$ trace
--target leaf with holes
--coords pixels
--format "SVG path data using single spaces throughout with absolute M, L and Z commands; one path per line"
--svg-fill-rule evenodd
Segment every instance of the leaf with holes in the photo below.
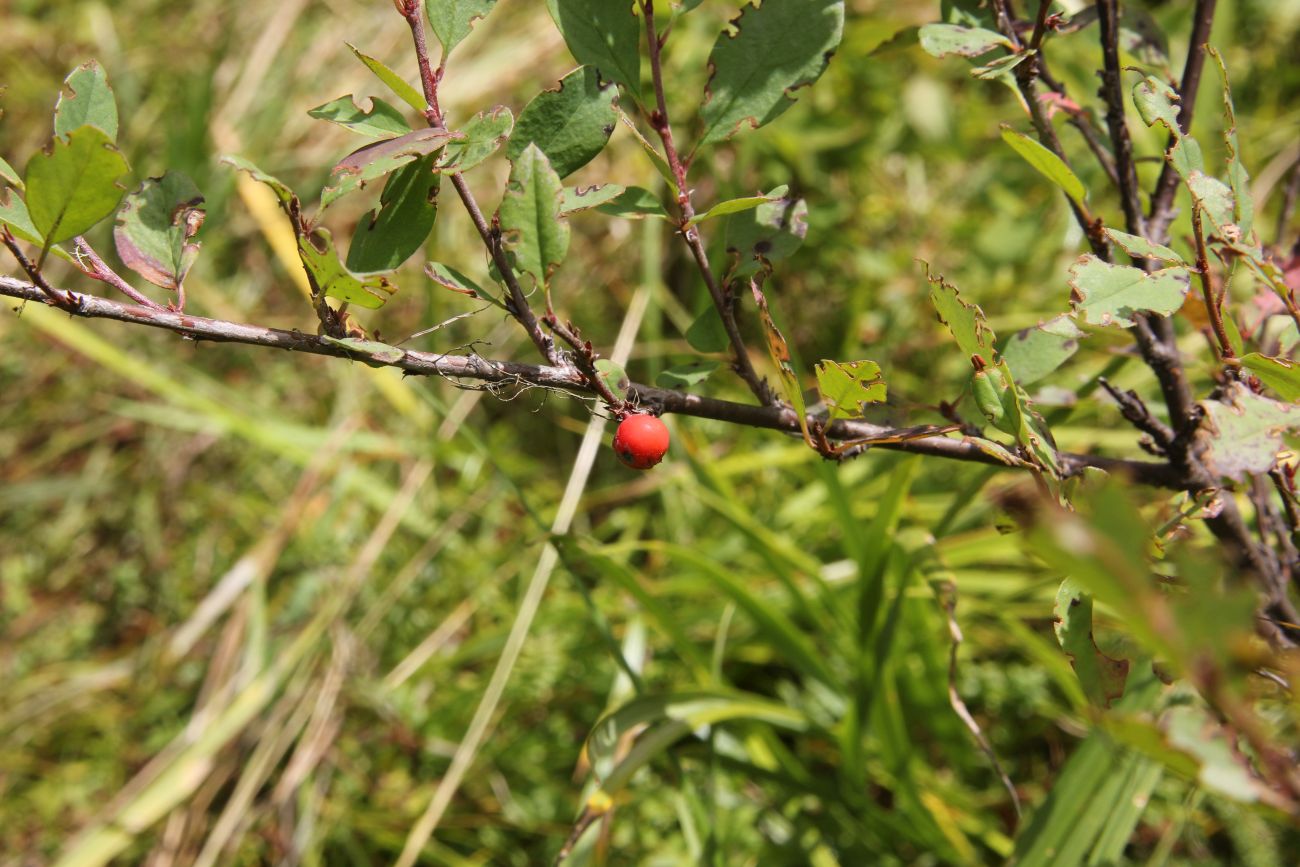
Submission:
M 1001 133 L 1003 140 L 1036 170 L 1059 187 L 1075 202 L 1082 205 L 1087 194 L 1083 184 L 1065 162 L 1053 152 L 1037 142 L 1003 124 Z
M 347 267 L 354 272 L 374 272 L 395 270 L 422 246 L 432 230 L 436 218 L 441 176 L 433 170 L 438 154 L 428 154 L 390 175 L 381 194 L 379 209 L 368 212 L 359 222 L 348 250 Z
M 431 27 L 443 47 L 443 60 L 448 56 L 455 47 L 469 35 L 476 21 L 486 17 L 494 7 L 497 0 L 426 0 L 425 4 Z
M 299 255 L 312 287 L 314 298 L 323 295 L 368 309 L 378 309 L 396 292 L 396 287 L 384 275 L 370 274 L 354 274 L 343 265 L 338 256 L 330 232 L 322 227 L 298 238 Z
M 1123 659 L 1113 659 L 1102 652 L 1096 645 L 1093 632 L 1093 596 L 1072 579 L 1068 577 L 1061 585 L 1057 593 L 1054 612 L 1054 630 L 1059 644 L 1068 657 L 1087 698 L 1096 706 L 1107 707 L 1123 696 L 1130 661 Z
M 917 35 L 922 49 L 932 56 L 940 58 L 955 54 L 964 57 L 971 58 L 978 57 L 1000 47 L 1009 49 L 1014 47 L 1006 37 L 994 31 L 976 27 L 968 27 L 955 24 L 933 23 L 921 27 Z
M 460 137 L 449 141 L 444 150 L 445 158 L 440 167 L 445 170 L 464 172 L 478 165 L 494 153 L 508 138 L 513 128 L 514 120 L 511 111 L 506 106 L 497 106 L 486 112 L 479 112 L 460 129 Z
M 983 364 L 974 366 L 993 366 L 995 358 L 994 346 L 996 337 L 980 308 L 963 300 L 956 286 L 949 283 L 940 275 L 932 273 L 928 263 L 923 262 L 927 280 L 931 284 L 930 299 L 938 315 L 939 321 L 946 325 L 956 340 L 965 358 L 971 360 L 979 358 Z
M 96 61 L 91 60 L 78 67 L 66 78 L 55 109 L 54 128 L 57 135 L 64 136 L 81 126 L 89 124 L 103 131 L 111 141 L 116 141 L 119 125 L 119 121 L 115 98 L 104 71 Z
M 1260 475 L 1274 468 L 1284 447 L 1283 434 L 1300 424 L 1300 407 L 1276 401 L 1253 393 L 1238 383 L 1232 383 L 1222 399 L 1201 401 L 1201 405 L 1207 414 L 1199 433 L 1205 445 L 1205 460 L 1217 474 L 1239 481 L 1250 475 Z
M 1195 206 L 1202 211 L 1216 233 L 1223 236 L 1224 228 L 1233 222 L 1235 209 L 1233 192 L 1229 186 L 1216 178 L 1199 171 L 1194 170 L 1185 178 Z
M 335 123 L 361 135 L 373 138 L 384 138 L 402 135 L 411 132 L 411 128 L 399 110 L 378 98 L 370 98 L 371 107 L 367 110 L 360 106 L 353 95 L 349 94 L 311 109 L 307 112 L 311 117 Z
M 1182 306 L 1189 287 L 1186 271 L 1180 268 L 1165 269 L 1148 274 L 1140 269 L 1108 263 L 1091 254 L 1085 254 L 1070 267 L 1071 305 L 1090 324 L 1132 327 L 1136 313 L 1147 312 L 1168 317 Z
M 1064 314 L 1031 328 L 1025 329 L 1013 335 L 1001 348 L 1000 353 L 1019 384 L 1025 386 L 1042 379 L 1057 369 L 1077 352 L 1080 339 L 1086 336 L 1069 315 Z
M 802 245 L 807 231 L 807 204 L 802 198 L 796 199 L 773 196 L 782 187 L 777 187 L 764 197 L 770 199 L 752 209 L 735 213 L 727 217 L 724 236 L 727 251 L 733 258 L 729 273 L 734 278 L 754 275 L 764 266 L 789 257 Z
M 1169 247 L 1155 243 L 1145 238 L 1116 230 L 1107 227 L 1104 231 L 1111 241 L 1116 244 L 1130 256 L 1136 258 L 1154 259 L 1170 265 L 1186 265 L 1181 256 Z
M 1133 87 L 1133 101 L 1142 119 L 1149 127 L 1159 124 L 1164 126 L 1175 137 L 1181 138 L 1182 134 L 1178 122 L 1179 104 L 1180 98 L 1176 91 L 1166 83 L 1153 76 L 1146 76 Z
M 565 76 L 559 83 L 558 89 L 544 91 L 532 99 L 521 113 L 506 147 L 507 157 L 514 161 L 529 143 L 536 144 L 546 156 L 554 170 L 563 178 L 590 162 L 606 145 L 618 121 L 618 115 L 615 109 L 616 88 L 607 84 L 602 85 L 594 67 L 583 66 Z
M 819 391 L 828 408 L 830 419 L 863 418 L 863 404 L 884 402 L 887 395 L 887 387 L 881 376 L 879 365 L 871 361 L 838 362 L 831 360 L 824 360 L 815 367 Z
M 85 125 L 54 139 L 46 149 L 32 158 L 27 167 L 25 179 L 27 208 L 33 226 L 47 244 L 58 243 L 82 234 L 113 213 L 125 192 L 117 180 L 130 171 L 127 161 L 105 132 L 95 126 Z
M 202 225 L 205 214 L 203 208 L 204 198 L 191 179 L 178 172 L 168 172 L 161 178 L 146 179 L 137 192 L 128 196 L 118 214 L 114 231 L 114 242 L 119 255 L 124 263 L 147 280 L 161 287 L 175 290 L 180 286 L 197 256 L 200 244 L 192 239 Z
M 592 209 L 609 203 L 619 198 L 625 192 L 625 188 L 618 184 L 609 183 L 564 189 L 561 204 L 561 213 L 566 215 Z
M 641 95 L 639 51 L 643 36 L 641 22 L 633 12 L 633 3 L 620 0 L 547 0 L 547 7 L 571 54 L 581 64 L 596 67 L 602 78 L 618 83 L 639 99 Z
M 1227 156 L 1228 176 L 1234 203 L 1233 218 L 1243 237 L 1249 236 L 1253 227 L 1254 215 L 1254 202 L 1249 188 L 1250 177 L 1242 161 L 1236 126 L 1235 110 L 1226 67 L 1219 51 L 1211 46 L 1207 46 L 1207 51 L 1216 61 L 1221 81 L 1224 116 L 1223 137 Z
M 398 137 L 369 144 L 350 153 L 336 164 L 321 195 L 321 207 L 327 207 L 343 195 L 365 187 L 368 182 L 388 174 L 405 165 L 440 149 L 456 134 L 445 130 L 421 129 Z
M 560 213 L 563 188 L 559 177 L 549 163 L 545 154 L 534 144 L 529 144 L 514 161 L 499 213 L 505 249 L 512 254 L 515 266 L 520 272 L 532 275 L 539 286 L 547 284 L 551 275 L 567 254 L 570 236 L 568 222 Z
M 822 74 L 842 37 L 844 21 L 844 0 L 765 0 L 761 6 L 750 3 L 732 23 L 735 33 L 721 32 L 709 57 L 710 74 L 701 115 L 705 125 L 701 145 L 726 140 L 743 127 L 758 128 L 776 119 L 795 103 L 793 91 L 813 84 Z

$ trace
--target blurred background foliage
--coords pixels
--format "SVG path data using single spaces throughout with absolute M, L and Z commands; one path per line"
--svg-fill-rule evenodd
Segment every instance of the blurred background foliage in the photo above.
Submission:
M 186 341 L 114 323 L 78 321 L 30 306 L 0 320 L 0 864 L 45 864 L 82 828 L 177 781 L 150 775 L 151 759 L 199 743 L 181 758 L 196 784 L 156 822 L 123 826 L 122 863 L 392 864 L 466 730 L 545 539 L 591 408 L 577 399 L 531 391 L 506 398 L 332 360 Z M 801 733 L 745 722 L 702 729 L 640 770 L 572 857 L 575 864 L 995 863 L 1013 854 L 1016 818 L 1007 791 L 948 703 L 949 601 L 964 632 L 955 684 L 1040 828 L 1046 793 L 1074 781 L 1071 823 L 1097 826 L 1080 848 L 1036 863 L 1291 864 L 1300 839 L 1279 813 L 1253 808 L 1096 734 L 1079 684 L 1052 636 L 1053 599 L 1063 573 L 999 530 L 998 501 L 1025 479 L 980 468 L 875 451 L 836 469 L 780 434 L 675 417 L 671 456 L 654 472 L 635 476 L 601 453 L 554 580 L 478 759 L 422 857 L 425 864 L 541 864 L 555 856 L 589 792 L 582 742 L 604 710 L 629 697 L 728 685 L 785 703 L 813 722 Z M 802 358 L 878 359 L 890 384 L 893 420 L 937 421 L 936 404 L 961 398 L 966 369 L 927 304 L 919 257 L 962 286 L 1004 336 L 1068 309 L 1065 270 L 1083 247 L 1060 194 L 999 141 L 1000 121 L 1028 128 L 1013 91 L 891 38 L 902 28 L 939 19 L 937 5 L 850 0 L 844 42 L 824 78 L 777 124 L 702 156 L 692 175 L 701 204 L 789 184 L 810 202 L 808 241 L 776 274 L 767 294 Z M 408 31 L 387 2 L 2 2 L 0 153 L 18 167 L 49 138 L 51 108 L 65 74 L 90 57 L 106 67 L 122 112 L 122 143 L 138 179 L 179 168 L 208 196 L 203 252 L 187 283 L 192 312 L 288 328 L 316 328 L 293 271 L 276 253 L 283 219 L 216 158 L 244 155 L 310 197 L 355 139 L 305 111 L 344 94 L 388 96 L 346 49 L 348 41 L 415 80 Z M 579 214 L 572 251 L 555 284 L 557 307 L 607 350 L 638 286 L 652 299 L 628 371 L 641 382 L 692 353 L 682 335 L 707 298 L 686 254 L 662 224 Z M 1269 226 L 1300 134 L 1300 1 L 1223 1 L 1213 36 L 1231 70 L 1246 161 Z M 542 3 L 503 0 L 454 55 L 442 93 L 452 124 L 500 102 L 515 111 L 574 66 Z M 472 308 L 419 274 L 427 258 L 485 275 L 485 256 L 459 206 L 446 194 L 433 239 L 401 274 L 399 296 L 361 323 L 391 342 Z M 667 54 L 670 107 L 687 140 L 710 45 L 739 2 L 708 0 L 676 25 Z M 1137 457 L 1134 436 L 1110 403 L 1083 398 L 1054 429 L 1061 447 Z M 486 311 L 409 345 L 532 360 L 517 328 Z M 654 173 L 625 129 L 569 183 L 655 184 Z M 1078 102 L 1093 101 L 1098 54 L 1092 29 L 1051 42 L 1053 68 Z M 1041 400 L 1066 404 L 1123 346 L 1096 334 Z M 1181 70 L 1191 2 L 1141 2 L 1170 37 L 1173 66 Z M 1296 736 L 1282 693 L 1252 682 L 1278 738 Z M 497 158 L 470 175 L 484 207 L 495 208 L 507 166 Z M 1219 92 L 1204 86 L 1196 131 L 1214 159 Z M 266 701 L 219 738 L 235 697 L 269 681 Z M 344 238 L 378 192 L 335 206 L 327 223 Z M 862 632 L 845 619 L 857 586 L 873 588 L 879 606 Z M 1139 489 L 1131 497 L 1154 527 L 1172 515 L 1168 496 Z M 1090 189 L 1105 189 L 1076 135 L 1063 136 Z M 1127 702 L 1154 695 L 1149 664 L 1135 661 Z M 1101 609 L 1098 642 L 1117 653 L 1133 649 Z M 1129 363 L 1112 376 L 1120 387 L 1150 389 L 1149 371 Z M 743 400 L 742 388 L 722 372 L 700 390 Z M 1156 157 L 1164 139 L 1134 124 L 1140 156 Z M 844 734 L 846 706 L 868 709 L 857 740 Z M 96 291 L 53 263 L 53 282 Z M 89 239 L 109 252 L 107 225 Z

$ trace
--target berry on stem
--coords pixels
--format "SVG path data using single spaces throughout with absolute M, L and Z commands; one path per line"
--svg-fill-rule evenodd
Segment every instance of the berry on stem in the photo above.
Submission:
M 621 421 L 614 437 L 613 446 L 620 461 L 631 468 L 643 470 L 648 469 L 659 463 L 668 449 L 669 443 L 669 431 L 661 420 L 653 416 L 639 413 L 628 415 Z

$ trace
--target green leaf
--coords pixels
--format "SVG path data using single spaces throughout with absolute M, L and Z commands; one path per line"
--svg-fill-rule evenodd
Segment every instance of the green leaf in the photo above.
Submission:
M 759 310 L 759 314 L 770 358 L 779 375 L 784 395 L 796 413 L 805 442 L 812 444 L 806 416 L 806 404 L 801 383 L 793 366 L 792 357 L 787 343 L 775 322 L 758 281 L 751 278 L 750 283 L 751 291 Z
M 145 180 L 138 191 L 128 196 L 118 214 L 114 231 L 114 242 L 120 258 L 130 268 L 155 285 L 174 290 L 180 286 L 198 254 L 200 244 L 191 240 L 204 222 L 203 196 L 191 180 L 180 172 L 168 172 L 163 177 Z
M 345 349 L 362 357 L 362 360 L 374 360 L 372 366 L 379 367 L 394 364 L 401 361 L 407 354 L 404 350 L 381 342 L 357 338 L 334 338 L 323 334 L 320 339 L 325 342 Z
M 1274 468 L 1284 447 L 1283 434 L 1300 424 L 1300 407 L 1276 401 L 1253 393 L 1238 383 L 1232 383 L 1220 400 L 1201 401 L 1207 414 L 1200 433 L 1206 445 L 1204 457 L 1207 463 L 1219 475 L 1241 482 L 1248 475 L 1261 475 Z
M 7 225 L 16 237 L 38 246 L 43 243 L 40 234 L 33 225 L 25 203 L 17 192 L 0 187 L 0 224 Z M 75 262 L 74 258 L 57 244 L 50 247 L 50 253 L 70 262 Z
M 597 206 L 597 211 L 609 215 L 630 218 L 641 218 L 647 216 L 652 216 L 668 219 L 668 214 L 657 196 L 652 192 L 643 188 L 634 186 L 628 188 L 613 200 Z
M 47 149 L 33 157 L 28 165 L 25 178 L 27 207 L 33 226 L 46 243 L 58 243 L 84 233 L 115 210 L 126 190 L 116 181 L 130 171 L 127 161 L 105 132 L 94 126 L 77 127 L 65 136 L 56 137 Z
M 459 130 L 462 137 L 448 142 L 445 149 L 444 169 L 459 172 L 465 172 L 481 163 L 493 153 L 510 135 L 514 122 L 513 115 L 506 106 L 497 106 L 487 112 L 479 112 Z
M 560 209 L 562 214 L 566 215 L 598 207 L 609 203 L 617 199 L 624 194 L 625 188 L 617 184 L 611 183 L 564 189 Z
M 609 359 L 600 358 L 596 360 L 594 364 L 598 377 L 607 385 L 613 393 L 621 399 L 626 400 L 628 396 L 628 389 L 630 385 L 630 381 L 623 367 Z
M 994 345 L 997 337 L 989 327 L 982 311 L 978 306 L 965 302 L 960 296 L 959 290 L 940 275 L 932 273 L 928 263 L 923 262 L 926 272 L 926 278 L 931 285 L 930 298 L 941 322 L 946 325 L 956 340 L 964 358 L 969 359 L 976 368 L 993 366 L 995 362 Z M 975 358 L 981 359 L 981 364 L 975 364 Z
M 233 155 L 226 155 L 220 158 L 220 162 L 227 164 L 238 170 L 246 171 L 255 180 L 264 184 L 270 188 L 283 206 L 287 207 L 296 197 L 292 190 L 285 184 L 277 178 L 263 171 L 251 162 L 241 157 Z
M 485 300 L 504 310 L 508 310 L 504 302 L 463 273 L 447 265 L 434 262 L 427 262 L 425 269 L 426 275 L 443 287 L 466 296 Z
M 1085 254 L 1070 267 L 1071 302 L 1077 313 L 1082 313 L 1087 323 L 1095 325 L 1134 326 L 1133 316 L 1139 312 L 1148 312 L 1163 316 L 1171 315 L 1181 307 L 1189 287 L 1185 270 L 1180 268 L 1165 269 L 1148 274 L 1140 269 L 1106 263 L 1092 254 Z
M 550 276 L 567 254 L 570 232 L 567 221 L 559 212 L 563 188 L 559 177 L 549 163 L 545 154 L 534 144 L 529 144 L 514 161 L 499 213 L 505 248 L 513 255 L 515 267 L 523 273 L 531 274 L 539 285 L 547 285 Z
M 768 203 L 778 201 L 785 197 L 788 191 L 788 185 L 780 185 L 767 194 L 749 197 L 744 197 L 720 202 L 703 213 L 697 215 L 687 222 L 687 226 L 693 226 L 718 217 L 747 211 Z
M 385 138 L 410 132 L 411 128 L 399 110 L 378 98 L 370 98 L 371 106 L 368 111 L 360 107 L 353 95 L 349 94 L 309 110 L 309 116 L 341 125 L 356 133 L 373 138 Z
M 689 345 L 698 352 L 723 352 L 730 342 L 725 328 L 717 311 L 710 302 L 698 315 L 684 335 Z
M 348 249 L 347 267 L 354 272 L 390 271 L 396 269 L 421 247 L 432 230 L 437 213 L 437 198 L 442 176 L 433 170 L 438 154 L 428 154 L 390 175 L 382 193 L 378 211 L 371 211 L 361 218 Z
M 1013 88 L 1015 84 L 1012 74 L 1018 66 L 1037 53 L 1031 49 L 1017 53 L 1001 56 L 986 64 L 971 69 L 971 76 L 978 79 L 991 81 L 1000 80 Z
M 863 404 L 884 402 L 887 395 L 887 388 L 877 363 L 870 361 L 839 362 L 831 360 L 824 360 L 815 367 L 819 391 L 828 408 L 830 420 L 863 417 Z
M 1134 86 L 1133 99 L 1140 116 L 1149 127 L 1159 124 L 1164 126 L 1175 138 L 1182 138 L 1182 133 L 1178 123 L 1179 104 L 1180 98 L 1176 91 L 1166 83 L 1153 76 L 1146 76 Z
M 663 388 L 691 388 L 705 381 L 721 366 L 720 362 L 709 360 L 696 360 L 680 365 L 675 365 L 659 373 L 656 379 L 656 385 Z
M 1221 724 L 1210 716 L 1203 707 L 1179 706 L 1170 709 L 1164 719 L 1169 745 L 1195 757 L 1199 766 L 1196 776 L 1197 781 L 1208 789 L 1241 802 L 1251 803 L 1260 799 L 1262 787 L 1235 743 L 1228 739 Z
M 422 114 L 428 108 L 423 95 L 400 76 L 379 60 L 363 53 L 350 43 L 345 43 L 355 56 L 400 98 L 416 111 Z
M 1177 139 L 1166 155 L 1166 160 L 1185 181 L 1195 172 L 1204 172 L 1205 167 L 1203 154 L 1198 142 L 1190 136 L 1183 136 Z
M 18 173 L 7 161 L 0 157 L 0 181 L 1 181 L 11 186 L 20 192 L 24 189 L 23 183 Z
M 532 99 L 522 112 L 506 147 L 506 155 L 514 162 L 529 143 L 536 144 L 547 157 L 553 169 L 563 178 L 590 162 L 606 145 L 618 121 L 614 104 L 616 89 L 608 84 L 602 85 L 595 68 L 583 65 L 560 80 L 558 90 L 544 91 Z
M 595 67 L 602 77 L 622 85 L 639 100 L 641 96 L 639 52 L 643 37 L 642 21 L 633 13 L 633 3 L 622 0 L 547 0 L 547 7 L 568 48 L 578 63 Z
M 724 238 L 727 252 L 734 257 L 730 272 L 731 276 L 738 277 L 750 276 L 758 272 L 765 262 L 770 264 L 788 257 L 799 249 L 807 232 L 807 203 L 802 199 L 776 198 L 771 194 L 782 188 L 778 187 L 766 196 L 771 200 L 752 209 L 733 214 L 726 219 Z
M 105 73 L 96 61 L 91 60 L 78 67 L 66 78 L 55 109 L 54 127 L 56 135 L 65 136 L 82 125 L 92 125 L 105 133 L 110 141 L 116 141 L 119 128 L 118 113 L 113 92 L 108 83 Z
M 978 57 L 1000 46 L 1009 49 L 1014 47 L 1007 38 L 994 31 L 976 27 L 969 27 L 952 24 L 935 23 L 921 26 L 918 36 L 921 47 L 932 56 L 940 58 L 953 54 L 969 58 Z
M 1154 259 L 1172 265 L 1186 265 L 1181 256 L 1170 248 L 1153 242 L 1145 238 L 1109 228 L 1103 229 L 1111 241 L 1118 245 L 1131 257 L 1141 259 Z
M 340 261 L 334 246 L 331 233 L 323 228 L 317 228 L 311 233 L 300 236 L 298 240 L 299 255 L 312 286 L 314 298 L 323 295 L 368 309 L 376 309 L 382 306 L 397 289 L 384 275 L 352 274 Z
M 1044 419 L 1034 410 L 1026 393 L 1017 385 L 1006 361 L 1002 360 L 997 365 L 976 370 L 972 380 L 972 387 L 977 404 L 991 424 L 1000 430 L 1014 437 L 1016 441 L 1029 455 L 1033 463 L 1055 478 L 1059 473 L 1059 462 L 1052 437 Z
M 1300 400 L 1300 369 L 1295 362 L 1289 359 L 1265 356 L 1255 352 L 1240 357 L 1241 364 L 1253 373 L 1266 385 L 1288 401 Z
M 1069 658 L 1086 696 L 1094 704 L 1100 707 L 1109 707 L 1123 695 L 1129 669 L 1129 660 L 1109 658 L 1096 646 L 1093 633 L 1093 596 L 1072 579 L 1066 578 L 1058 590 L 1054 612 L 1054 630 L 1060 646 Z
M 1035 169 L 1058 186 L 1076 203 L 1082 205 L 1087 194 L 1083 184 L 1068 166 L 1054 153 L 1036 141 L 1012 129 L 1005 123 L 1002 127 L 1002 138 L 1008 144 Z
M 748 5 L 732 23 L 735 33 L 721 32 L 709 56 L 710 74 L 701 115 L 705 125 L 701 145 L 728 139 L 744 125 L 754 129 L 773 121 L 796 102 L 791 92 L 814 83 L 820 77 L 841 40 L 844 21 L 844 0 L 764 0 L 762 6 Z
M 445 130 L 431 129 L 420 129 L 405 135 L 372 143 L 352 152 L 336 164 L 321 195 L 321 206 L 327 207 L 341 196 L 364 187 L 370 181 L 388 174 L 409 163 L 441 149 L 453 134 Z
M 484 18 L 491 12 L 497 0 L 426 0 L 425 4 L 431 26 L 443 47 L 443 57 L 444 61 L 454 48 L 470 34 L 476 20 Z
M 1087 335 L 1077 327 L 1070 315 L 1060 315 L 1046 322 L 1016 333 L 1001 348 L 1000 353 L 1019 385 L 1025 386 L 1042 379 L 1054 371 L 1077 352 L 1080 339 Z
M 1234 216 L 1234 195 L 1229 186 L 1216 178 L 1193 169 L 1186 178 L 1186 183 L 1193 199 L 1194 205 L 1201 210 L 1218 234 L 1222 235 L 1224 227 L 1232 223 Z

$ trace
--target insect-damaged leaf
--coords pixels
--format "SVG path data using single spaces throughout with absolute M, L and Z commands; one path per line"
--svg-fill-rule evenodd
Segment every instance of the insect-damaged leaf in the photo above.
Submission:
M 78 67 L 66 78 L 55 109 L 54 127 L 57 135 L 64 136 L 83 125 L 89 124 L 103 131 L 110 140 L 116 141 L 119 126 L 118 113 L 113 92 L 109 85 L 104 71 L 96 61 L 91 60 Z
M 354 96 L 350 94 L 308 110 L 309 116 L 335 123 L 359 134 L 374 138 L 392 137 L 410 132 L 411 128 L 400 111 L 381 99 L 370 97 L 371 108 L 367 110 L 361 107 Z
M 35 155 L 28 164 L 25 178 L 27 207 L 32 225 L 47 243 L 58 243 L 84 233 L 115 210 L 126 190 L 116 181 L 130 170 L 127 161 L 105 132 L 95 126 L 85 125 L 72 130 L 66 137 L 56 136 L 46 150 Z
M 972 360 L 979 357 L 983 366 L 992 366 L 995 360 L 994 345 L 996 337 L 988 325 L 982 311 L 977 305 L 969 304 L 960 297 L 959 290 L 940 275 L 932 273 L 928 263 L 923 262 L 926 272 L 926 278 L 931 284 L 930 299 L 936 310 L 940 321 L 946 325 L 956 340 L 965 358 Z
M 534 143 L 541 149 L 559 176 L 563 178 L 590 162 L 606 145 L 618 121 L 618 115 L 614 107 L 616 88 L 608 84 L 602 85 L 594 67 L 582 66 L 560 80 L 558 89 L 544 91 L 532 99 L 521 113 L 506 148 L 507 157 L 514 161 L 529 143 Z
M 517 269 L 534 277 L 538 285 L 545 285 L 554 269 L 562 262 L 568 250 L 570 231 L 567 221 L 560 213 L 563 188 L 560 179 L 541 150 L 534 144 L 529 144 L 514 161 L 499 214 L 505 248 L 512 254 Z
M 547 7 L 570 52 L 579 63 L 595 67 L 604 79 L 617 82 L 639 99 L 641 93 L 639 49 L 642 41 L 642 26 L 639 18 L 633 14 L 633 0 L 547 0 Z
M 1129 668 L 1129 660 L 1108 658 L 1096 645 L 1093 633 L 1093 596 L 1072 579 L 1067 577 L 1058 590 L 1054 612 L 1054 630 L 1061 648 L 1069 658 L 1086 696 L 1094 705 L 1108 707 L 1123 695 Z
M 330 179 L 321 194 L 321 206 L 326 207 L 342 195 L 364 187 L 367 182 L 383 176 L 417 159 L 440 149 L 456 134 L 445 130 L 421 129 L 398 137 L 369 144 L 349 154 L 337 163 L 331 172 Z
M 883 402 L 886 398 L 887 388 L 881 376 L 879 365 L 871 361 L 838 362 L 831 360 L 824 360 L 815 367 L 819 391 L 827 406 L 830 419 L 859 418 L 863 416 L 863 404 Z
M 1155 243 L 1145 238 L 1116 230 L 1107 227 L 1104 231 L 1111 241 L 1118 245 L 1131 257 L 1159 260 L 1171 265 L 1182 265 L 1186 264 L 1178 253 L 1166 246 Z
M 1189 287 L 1186 271 L 1181 268 L 1166 269 L 1148 274 L 1140 269 L 1108 263 L 1091 254 L 1085 254 L 1070 267 L 1071 303 L 1089 324 L 1132 327 L 1135 313 L 1150 312 L 1162 316 L 1169 316 L 1181 307 Z
M 757 273 L 763 266 L 786 258 L 799 249 L 807 232 L 807 205 L 803 199 L 776 197 L 783 187 L 778 187 L 764 196 L 769 200 L 752 209 L 733 213 L 726 219 L 725 242 L 728 254 L 735 257 L 731 266 L 731 275 L 737 277 L 749 276 Z
M 1169 132 L 1176 137 L 1182 136 L 1178 121 L 1180 97 L 1172 87 L 1153 76 L 1146 76 L 1133 87 L 1133 100 L 1143 121 L 1150 127 L 1158 123 L 1166 127 Z
M 114 242 L 119 255 L 126 265 L 153 284 L 169 289 L 178 289 L 198 254 L 200 243 L 191 240 L 202 225 L 204 217 L 202 194 L 188 177 L 178 172 L 168 172 L 163 177 L 146 179 L 138 191 L 128 196 L 118 214 L 114 231 Z
M 1220 475 L 1239 481 L 1247 475 L 1261 475 L 1274 468 L 1284 447 L 1283 433 L 1300 425 L 1300 408 L 1293 404 L 1285 404 L 1253 393 L 1240 384 L 1232 383 L 1222 399 L 1202 401 L 1201 405 L 1207 413 L 1200 432 L 1206 446 L 1204 455 L 1207 463 Z
M 460 130 L 461 137 L 448 142 L 444 151 L 445 159 L 439 166 L 445 170 L 465 172 L 479 164 L 493 153 L 510 135 L 514 122 L 513 115 L 506 106 L 497 106 L 489 111 L 476 113 Z
M 1223 137 L 1227 154 L 1228 176 L 1234 203 L 1234 220 L 1244 238 L 1249 236 L 1253 226 L 1254 216 L 1254 202 L 1249 189 L 1249 175 L 1242 161 L 1236 127 L 1235 111 L 1226 67 L 1220 53 L 1214 47 L 1207 47 L 1207 51 L 1217 62 L 1221 82 L 1224 112 L 1224 124 Z
M 368 309 L 376 309 L 382 306 L 397 289 L 384 275 L 372 274 L 353 274 L 339 260 L 330 232 L 323 228 L 318 228 L 308 235 L 304 234 L 298 238 L 299 255 L 309 278 L 315 296 L 324 295 Z
M 618 184 L 608 183 L 574 188 L 564 188 L 561 205 L 561 213 L 566 215 L 598 207 L 609 203 L 619 198 L 625 192 L 625 188 Z
M 695 225 L 719 217 L 751 210 L 761 205 L 780 201 L 785 197 L 788 191 L 788 185 L 781 185 L 766 194 L 739 198 L 724 201 L 714 205 L 704 212 L 697 215 L 687 222 L 688 226 Z
M 791 92 L 817 81 L 841 40 L 844 21 L 844 0 L 764 0 L 762 7 L 750 3 L 732 23 L 736 33 L 722 32 L 716 41 L 708 60 L 712 71 L 706 90 L 706 100 L 700 111 L 705 127 L 701 141 L 702 145 L 727 139 L 742 127 L 757 128 L 774 120 L 796 102 Z
M 1054 371 L 1077 352 L 1080 339 L 1087 335 L 1077 327 L 1070 315 L 1061 315 L 1041 324 L 1018 332 L 1005 342 L 1000 353 L 1020 385 L 1024 386 L 1041 379 Z
M 470 34 L 476 20 L 486 17 L 494 7 L 496 0 L 426 0 L 427 12 L 431 26 L 442 45 L 444 59 L 462 41 Z
M 1007 38 L 994 31 L 976 27 L 969 27 L 952 24 L 936 23 L 922 26 L 917 34 L 922 49 L 932 56 L 940 58 L 953 54 L 969 58 L 978 57 L 1000 46 L 1007 48 L 1013 47 Z
M 798 375 L 795 371 L 788 345 L 773 319 L 764 294 L 757 280 L 752 279 L 749 281 L 753 297 L 758 307 L 769 355 L 779 374 L 783 391 L 788 402 L 794 407 L 802 433 L 806 442 L 812 445 L 812 439 L 808 427 L 806 415 L 806 405 Z

